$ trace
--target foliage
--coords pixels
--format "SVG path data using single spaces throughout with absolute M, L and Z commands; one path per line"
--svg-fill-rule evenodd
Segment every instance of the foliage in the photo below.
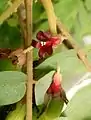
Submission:
M 72 50 L 68 49 L 62 44 L 62 45 L 58 46 L 57 48 L 53 49 L 54 51 L 53 55 L 46 57 L 46 59 L 40 60 L 38 56 L 38 51 L 35 47 L 33 50 L 34 55 L 33 58 L 33 63 L 35 63 L 33 67 L 34 76 L 33 76 L 35 80 L 38 80 L 35 86 L 35 99 L 37 106 L 40 111 L 42 110 L 44 100 L 44 96 L 51 83 L 53 74 L 56 71 L 57 65 L 57 63 L 61 70 L 62 80 L 62 85 L 66 92 L 66 95 L 71 89 L 72 87 L 75 92 L 75 88 L 74 86 L 78 84 L 79 90 L 78 90 L 69 102 L 66 108 L 61 110 L 60 112 L 60 116 L 55 116 L 55 115 L 52 111 L 48 113 L 44 112 L 42 117 L 38 118 L 37 119 L 39 112 L 35 109 L 35 105 L 33 108 L 33 120 L 39 119 L 40 120 L 47 120 L 49 115 L 50 116 L 54 118 L 50 118 L 50 119 L 59 120 L 84 120 L 91 119 L 90 111 L 91 111 L 90 92 L 91 84 L 91 77 L 90 75 L 85 78 L 82 77 L 89 72 L 87 70 L 86 68 L 82 62 L 78 57 L 76 52 L 73 48 Z M 91 34 L 91 28 L 90 24 L 91 18 L 91 0 L 52 0 L 54 8 L 55 13 L 59 20 L 61 20 L 64 25 L 66 26 L 73 37 L 79 44 L 83 49 L 86 53 L 88 61 L 91 62 L 91 48 L 85 46 L 83 39 L 84 36 L 89 35 Z M 12 63 L 12 62 L 13 61 L 8 58 L 2 58 L 2 54 L 0 51 L 0 106 L 10 105 L 11 104 L 16 103 L 21 100 L 24 96 L 26 91 L 26 66 L 23 67 L 23 69 L 19 66 Z M 23 43 L 24 43 L 22 33 L 20 22 L 19 22 L 17 9 L 19 8 L 19 5 L 23 3 L 23 0 L 0 0 L 0 48 L 10 48 L 11 52 L 15 50 L 24 46 Z M 36 3 L 35 0 L 33 2 L 33 39 L 37 38 L 36 37 L 36 34 L 40 31 L 47 31 L 49 30 L 48 21 L 47 15 L 43 6 L 39 0 Z M 89 82 L 82 86 L 82 88 L 79 87 L 82 84 L 78 82 L 81 80 L 83 81 L 89 78 Z M 56 107 L 53 102 L 52 106 L 53 111 Z M 74 94 L 73 91 L 72 94 Z M 49 110 L 48 107 L 47 110 Z
M 4 72 L 0 72 L 0 93 L 1 91 L 0 95 L 1 93 L 0 100 L 0 105 L 5 105 L 14 103 L 18 101 L 22 98 L 25 93 L 25 83 L 26 75 L 20 72 L 14 71 L 2 71 Z

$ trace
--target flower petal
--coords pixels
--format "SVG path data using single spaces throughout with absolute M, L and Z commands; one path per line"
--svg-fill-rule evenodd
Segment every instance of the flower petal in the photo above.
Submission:
M 35 48 L 40 48 L 42 46 L 41 43 L 35 40 L 32 40 L 32 41 L 31 45 Z
M 43 58 L 47 55 L 51 55 L 53 52 L 52 46 L 51 45 L 47 46 L 49 45 L 46 45 L 42 46 L 39 50 L 39 57 L 42 58 Z
M 48 30 L 47 32 L 39 31 L 36 36 L 36 37 L 38 40 L 46 42 L 50 37 L 51 39 L 51 34 Z
M 51 41 L 52 46 L 55 47 L 55 46 L 60 44 L 61 40 L 57 37 L 52 37 L 48 40 Z
M 48 55 L 52 55 L 53 51 L 53 49 L 51 45 L 49 46 L 47 46 L 47 51 Z
M 51 35 L 50 31 L 46 31 L 45 33 L 44 31 L 44 37 L 45 35 L 46 39 L 48 39 L 52 37 L 52 33 Z
M 37 39 L 41 41 L 46 41 L 46 37 L 45 37 L 43 32 L 41 31 L 39 31 L 36 36 Z

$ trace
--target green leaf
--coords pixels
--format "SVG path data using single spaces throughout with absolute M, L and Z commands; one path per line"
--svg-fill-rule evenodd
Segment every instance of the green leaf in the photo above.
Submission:
M 56 4 L 56 3 L 61 1 L 57 0 L 52 0 L 52 2 Z
M 85 2 L 86 8 L 87 6 L 88 11 L 91 11 L 91 0 L 86 0 Z
M 66 89 L 64 90 L 68 90 L 75 82 L 77 82 L 78 79 L 75 79 L 79 77 L 78 76 L 86 72 L 87 71 L 84 65 L 77 56 L 75 51 L 73 50 L 69 50 L 67 51 L 55 54 L 47 59 L 37 67 L 35 69 L 35 77 L 38 79 L 49 72 L 49 71 L 57 69 L 56 68 L 58 63 L 59 67 L 60 65 L 61 73 L 63 77 L 62 83 L 64 88 Z
M 39 1 L 35 2 L 34 0 L 33 5 L 33 23 L 35 23 L 39 21 L 40 19 L 41 14 L 44 12 L 44 9 L 42 5 Z
M 57 100 L 57 98 L 53 98 L 48 105 L 47 109 L 46 110 L 45 115 L 51 120 L 52 120 L 60 116 L 64 105 L 64 101 L 58 98 Z
M 7 18 L 7 22 L 10 27 L 17 27 L 19 25 L 18 18 L 17 14 L 13 14 L 8 20 Z
M 48 29 L 48 22 L 46 18 L 45 20 L 41 21 L 43 20 L 39 21 L 36 25 L 35 23 L 33 36 L 36 36 L 37 32 L 41 31 L 39 30 L 43 31 L 47 31 Z
M 58 4 L 54 4 L 54 9 L 56 14 L 58 18 L 60 18 L 65 25 L 70 29 L 71 29 L 73 25 L 78 11 L 79 1 L 80 0 L 73 1 L 75 0 L 66 0 L 68 1 L 64 0 L 60 0 L 60 1 L 56 3 Z
M 34 48 L 36 49 L 33 49 L 33 60 L 38 60 L 38 49 Z
M 16 109 L 10 112 L 9 113 L 6 118 L 5 120 L 24 120 L 26 112 L 26 105 L 25 104 L 17 103 L 16 108 Z
M 79 11 L 75 22 L 74 29 L 74 36 L 77 41 L 82 44 L 83 43 L 82 38 L 84 35 L 89 34 L 91 33 L 91 26 L 89 25 L 91 20 L 91 13 L 87 12 L 86 8 L 84 7 L 84 3 L 80 1 L 79 8 L 78 7 Z
M 61 19 L 62 22 L 66 25 L 68 29 L 71 29 L 75 22 L 75 19 L 78 11 L 79 1 L 79 0 L 74 1 L 72 0 L 66 0 L 68 1 L 62 0 L 60 0 L 56 2 L 56 5 L 54 1 L 54 7 L 55 13 L 59 19 Z M 41 20 L 46 19 L 47 19 L 47 16 L 45 12 L 43 12 L 43 13 L 40 17 Z
M 19 28 L 17 27 L 10 27 L 7 23 L 6 21 L 5 23 L 3 23 L 0 27 L 0 48 L 10 48 L 14 49 L 15 48 L 19 48 L 22 42 Z
M 3 12 L 8 8 L 9 4 L 9 0 L 0 0 L 0 16 L 2 12 Z
M 78 11 L 79 1 L 79 0 L 74 1 L 72 0 L 66 0 L 68 1 L 62 0 L 57 1 L 55 2 L 54 0 L 54 7 L 55 13 L 59 19 L 61 19 L 64 24 L 65 24 L 70 30 L 75 22 L 75 19 Z M 41 16 L 40 14 L 39 16 L 41 23 L 42 24 L 38 24 L 36 25 L 40 31 L 41 30 L 43 29 L 46 30 L 48 29 L 48 25 L 46 25 L 46 22 L 42 22 L 43 20 L 47 20 L 47 16 L 45 12 L 42 12 Z
M 44 96 L 47 90 L 51 83 L 52 79 L 52 78 L 54 71 L 52 71 L 50 72 L 40 79 L 39 80 L 36 84 L 35 87 L 35 92 L 36 104 L 39 105 L 43 104 L 44 100 Z
M 56 120 L 68 120 L 68 118 L 66 117 L 62 117 L 55 119 Z
M 71 100 L 67 106 L 66 110 L 65 111 L 66 114 L 69 120 L 90 120 L 91 118 L 91 111 L 90 113 L 91 109 L 91 84 L 88 85 L 80 89 Z M 90 80 L 91 82 L 91 79 Z
M 3 61 L 1 58 L 0 63 L 0 71 L 5 71 L 16 70 L 16 66 L 12 64 L 12 62 L 11 61 L 7 59 L 3 59 Z
M 3 71 L 5 72 L 0 72 L 0 105 L 5 105 L 14 103 L 20 100 L 22 100 L 20 99 L 24 96 L 26 89 L 25 85 L 26 79 L 26 75 L 24 73 L 15 71 Z
M 34 106 L 33 111 L 32 118 L 33 120 L 37 120 L 38 112 Z
M 54 119 L 60 116 L 64 103 L 62 102 L 64 101 L 59 100 L 58 101 L 55 97 L 52 101 L 51 100 L 47 107 L 44 113 L 40 116 L 38 120 L 56 120 Z

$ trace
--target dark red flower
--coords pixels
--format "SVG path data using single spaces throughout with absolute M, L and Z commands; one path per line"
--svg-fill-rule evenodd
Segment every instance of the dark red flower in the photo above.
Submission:
M 39 53 L 38 53 L 40 58 L 43 58 L 47 56 L 47 55 L 51 55 L 53 52 L 53 47 L 54 47 L 59 44 L 60 44 L 60 39 L 57 37 L 52 36 L 54 37 L 52 37 L 51 33 L 47 32 L 45 32 L 39 31 L 37 34 L 36 39 L 37 37 L 38 41 L 34 40 L 32 40 L 32 44 L 30 44 L 34 47 L 39 49 Z

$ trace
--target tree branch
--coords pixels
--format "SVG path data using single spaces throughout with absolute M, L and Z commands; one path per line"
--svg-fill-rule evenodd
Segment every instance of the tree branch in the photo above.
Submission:
M 83 62 L 88 71 L 90 71 L 91 73 L 91 65 L 87 59 L 86 56 L 85 52 L 83 51 L 72 37 L 69 33 L 67 29 L 65 27 L 61 22 L 62 21 L 57 20 L 57 25 L 58 29 L 62 34 L 63 36 L 67 37 L 68 44 L 69 42 L 70 44 L 72 47 L 72 48 L 76 50 L 77 54 L 82 62 Z
M 33 61 L 32 50 L 31 51 L 27 53 L 27 74 L 28 78 L 27 85 L 27 93 L 26 102 L 27 100 L 26 106 L 27 104 L 26 113 L 26 120 L 32 120 L 32 87 L 33 73 L 33 63 L 32 65 Z M 33 1 L 31 0 L 25 0 L 26 15 L 26 25 L 27 23 L 26 27 L 26 31 L 27 37 L 26 35 L 27 39 L 26 38 L 27 42 L 26 40 L 27 44 L 27 47 L 31 45 L 32 39 L 32 5 Z

